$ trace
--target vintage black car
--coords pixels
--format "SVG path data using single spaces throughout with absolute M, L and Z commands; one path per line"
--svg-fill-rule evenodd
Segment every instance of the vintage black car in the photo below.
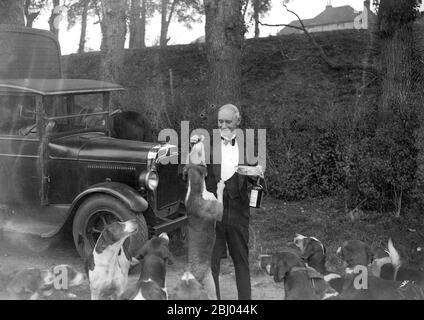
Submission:
M 183 205 L 184 187 L 178 174 L 178 165 L 174 163 L 179 154 L 175 146 L 165 143 L 157 143 L 117 139 L 110 136 L 110 117 L 113 113 L 110 103 L 110 92 L 124 90 L 121 86 L 101 81 L 77 79 L 0 79 L 0 226 L 4 231 L 25 233 L 44 238 L 52 237 L 67 225 L 71 225 L 74 241 L 78 252 L 83 256 L 88 244 L 92 248 L 104 225 L 113 221 L 137 218 L 140 230 L 131 241 L 131 248 L 139 247 L 151 235 L 177 229 L 186 223 L 185 209 Z

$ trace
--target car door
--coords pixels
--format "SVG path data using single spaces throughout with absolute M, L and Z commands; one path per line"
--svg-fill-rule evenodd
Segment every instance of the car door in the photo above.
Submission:
M 15 204 L 20 205 L 40 203 L 40 198 L 41 182 L 39 169 L 39 162 L 40 158 L 39 153 L 40 140 L 36 132 L 28 131 L 35 122 L 35 115 L 34 119 L 23 117 L 21 101 L 36 101 L 31 99 L 25 99 L 21 97 L 8 97 L 2 96 L 0 99 L 0 200 L 1 204 Z

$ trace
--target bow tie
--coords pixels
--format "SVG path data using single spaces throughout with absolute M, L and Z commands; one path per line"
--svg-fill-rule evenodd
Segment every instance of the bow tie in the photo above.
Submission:
M 235 139 L 235 137 L 230 140 L 228 140 L 221 136 L 221 140 L 223 140 L 224 144 L 225 145 L 226 145 L 231 142 L 231 145 L 234 146 L 235 144 L 236 137 Z

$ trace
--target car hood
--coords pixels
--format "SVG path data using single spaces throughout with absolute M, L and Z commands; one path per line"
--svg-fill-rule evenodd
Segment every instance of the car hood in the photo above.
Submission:
M 134 163 L 147 163 L 148 152 L 158 144 L 156 143 L 117 139 L 107 136 L 103 133 L 81 133 L 55 139 L 49 143 L 49 157 L 52 159 L 57 159 L 97 161 L 129 162 Z

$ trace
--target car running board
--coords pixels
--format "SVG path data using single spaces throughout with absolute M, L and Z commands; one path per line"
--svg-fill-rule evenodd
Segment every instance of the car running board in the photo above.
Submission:
M 4 232 L 14 232 L 39 236 L 42 238 L 49 238 L 54 236 L 61 230 L 67 219 L 70 206 L 68 205 L 53 205 L 43 206 L 39 205 L 14 207 L 12 208 L 1 204 L 0 209 L 0 230 Z

